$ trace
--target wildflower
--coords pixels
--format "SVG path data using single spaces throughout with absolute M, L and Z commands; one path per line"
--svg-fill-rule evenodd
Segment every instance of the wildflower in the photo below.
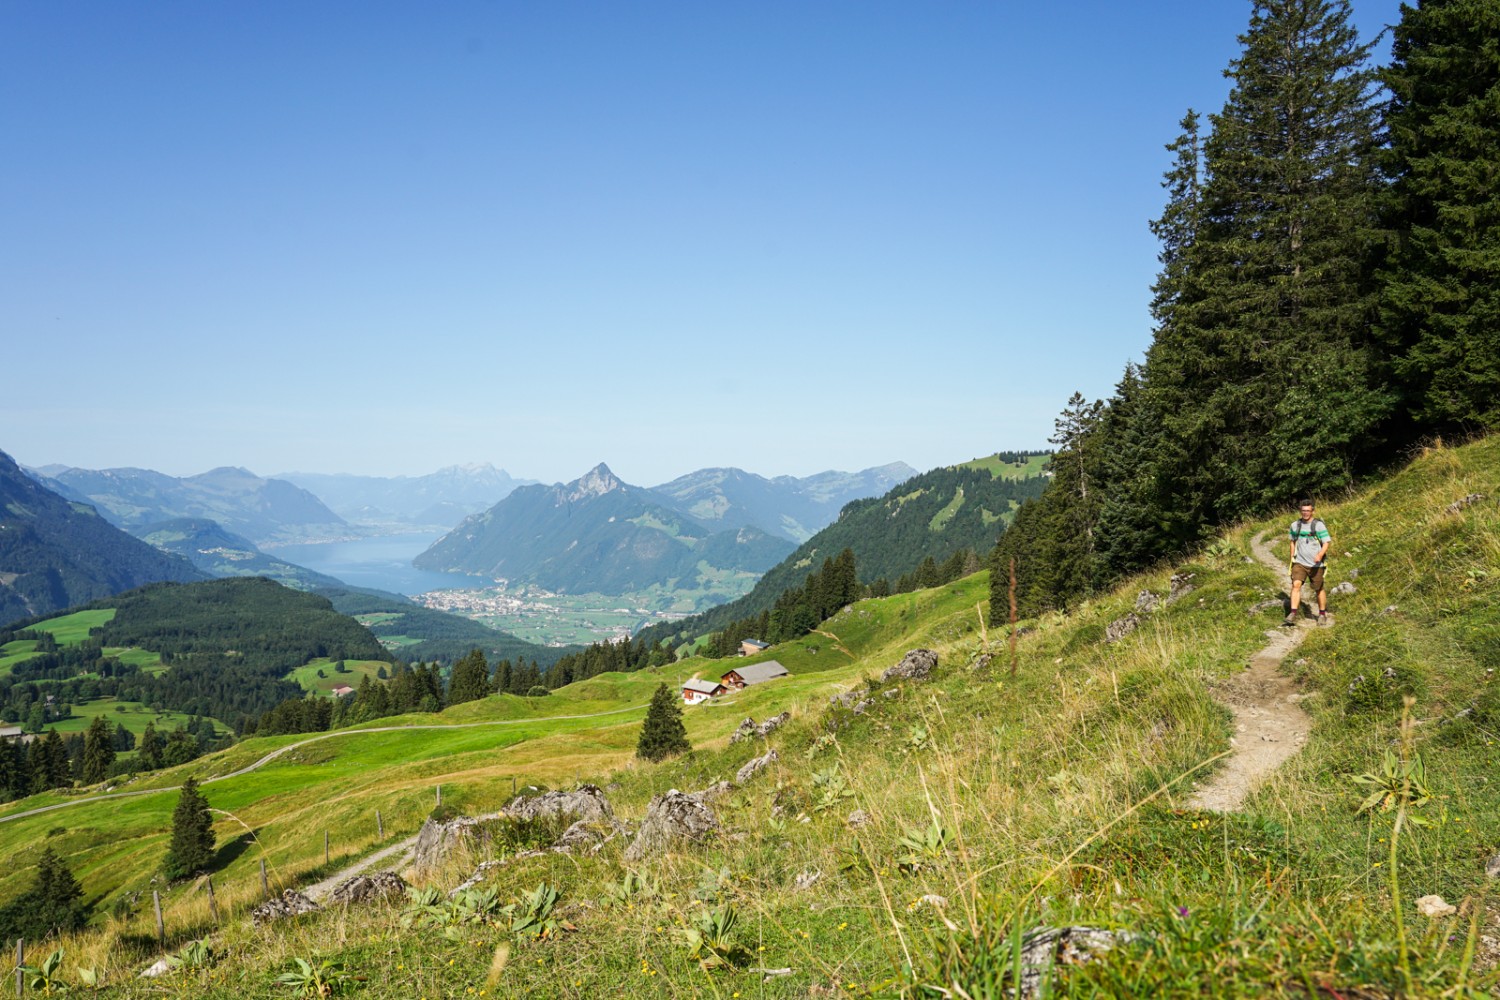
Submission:
M 1178 913 L 1180 918 L 1186 918 L 1189 916 L 1190 912 L 1189 908 L 1185 906 L 1178 906 Z

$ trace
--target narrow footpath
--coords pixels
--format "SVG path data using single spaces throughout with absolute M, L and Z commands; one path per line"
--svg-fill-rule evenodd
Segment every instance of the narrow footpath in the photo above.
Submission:
M 1294 627 L 1284 626 L 1265 632 L 1270 642 L 1253 656 L 1243 672 L 1213 686 L 1213 696 L 1233 712 L 1235 733 L 1231 738 L 1232 752 L 1223 767 L 1192 793 L 1186 804 L 1190 808 L 1221 812 L 1237 811 L 1259 782 L 1302 748 L 1312 721 L 1298 703 L 1302 699 L 1292 679 L 1280 671 L 1281 664 L 1316 625 L 1308 619 Z M 1252 539 L 1252 550 L 1257 560 L 1278 574 L 1285 593 L 1290 594 L 1290 581 L 1284 557 L 1286 545 L 1278 539 L 1268 540 L 1263 531 Z

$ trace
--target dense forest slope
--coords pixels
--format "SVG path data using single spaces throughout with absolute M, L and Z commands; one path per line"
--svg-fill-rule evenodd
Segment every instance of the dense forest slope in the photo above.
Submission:
M 113 526 L 89 506 L 69 500 L 48 489 L 23 472 L 9 456 L 0 451 L 0 625 L 19 619 L 47 614 L 156 581 L 188 581 L 202 579 L 205 575 L 181 558 L 160 551 Z
M 483 514 L 469 518 L 412 561 L 417 568 L 466 573 L 518 583 L 531 583 L 559 592 L 623 593 L 661 585 L 687 586 L 716 572 L 761 573 L 791 550 L 791 544 L 755 528 L 720 531 L 666 506 L 656 493 L 623 483 L 603 464 L 569 484 L 521 487 Z
M 227 530 L 211 519 L 181 518 L 137 528 L 138 537 L 161 550 L 182 556 L 206 574 L 213 577 L 246 576 L 265 577 L 287 586 L 303 590 L 345 586 L 339 579 L 285 561 L 261 552 L 252 541 Z
M 1048 479 L 1027 465 L 1041 459 L 1034 453 L 1000 453 L 991 461 L 939 468 L 908 479 L 882 496 L 848 503 L 834 521 L 769 570 L 746 596 L 676 623 L 649 627 L 639 634 L 646 643 L 682 641 L 723 628 L 727 623 L 772 610 L 781 594 L 802 584 L 824 559 L 835 557 L 847 548 L 854 553 L 858 581 L 869 585 L 884 580 L 886 593 L 897 579 L 914 571 L 928 559 L 940 562 L 965 550 L 982 557 L 988 554 L 1023 500 L 1040 496 Z M 1019 459 L 1023 474 L 1017 478 L 1015 466 Z

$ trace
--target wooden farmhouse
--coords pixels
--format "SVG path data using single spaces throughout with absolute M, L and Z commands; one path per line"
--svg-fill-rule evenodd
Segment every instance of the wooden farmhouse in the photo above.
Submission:
M 707 700 L 726 691 L 725 685 L 709 679 L 693 678 L 683 683 L 682 694 L 684 703 L 691 705 Z
M 727 689 L 739 690 L 749 686 L 791 675 L 788 670 L 781 664 L 773 659 L 733 669 L 724 674 L 721 679 L 723 686 Z
M 331 694 L 335 697 L 340 698 L 349 696 L 355 694 L 355 689 L 347 685 L 338 685 L 332 689 Z
M 743 639 L 740 644 L 738 654 L 743 657 L 757 654 L 769 648 L 769 644 L 760 640 L 754 639 Z

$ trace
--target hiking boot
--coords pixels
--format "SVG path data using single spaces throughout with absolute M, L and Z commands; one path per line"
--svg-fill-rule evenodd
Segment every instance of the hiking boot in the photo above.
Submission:
M 1296 611 L 1289 612 L 1284 620 L 1284 624 L 1290 626 L 1294 626 L 1298 624 L 1299 619 Z
M 1328 627 L 1332 625 L 1332 619 L 1326 611 L 1324 612 L 1320 612 L 1318 616 L 1318 625 L 1321 627 Z

